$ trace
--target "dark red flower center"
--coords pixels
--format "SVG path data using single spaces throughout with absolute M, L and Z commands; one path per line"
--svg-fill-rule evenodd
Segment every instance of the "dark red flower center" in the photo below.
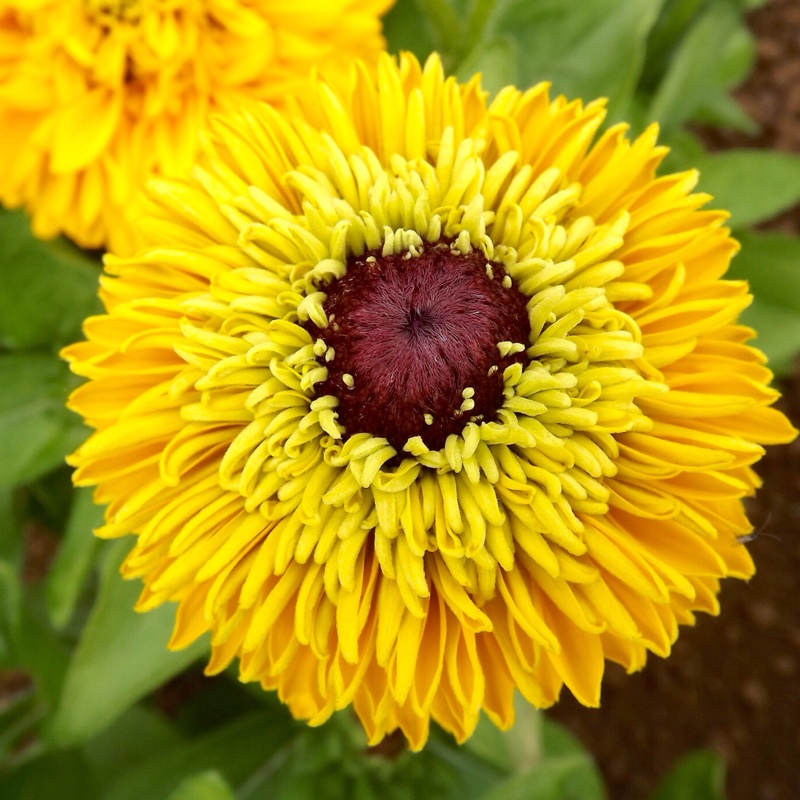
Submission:
M 530 329 L 525 298 L 513 284 L 501 265 L 488 261 L 479 250 L 466 255 L 451 250 L 450 243 L 426 244 L 421 256 L 399 255 L 382 256 L 379 251 L 349 260 L 346 275 L 325 287 L 327 297 L 324 306 L 330 324 L 322 329 L 309 322 L 311 335 L 324 341 L 330 351 L 320 359 L 328 368 L 328 379 L 316 387 L 319 395 L 331 394 L 339 398 L 338 415 L 347 437 L 362 431 L 387 439 L 399 453 L 410 437 L 420 436 L 430 449 L 441 449 L 450 434 L 459 434 L 468 422 L 492 421 L 503 401 L 503 370 L 514 362 L 528 363 L 524 352 L 503 355 L 498 348 L 499 341 L 529 345 Z

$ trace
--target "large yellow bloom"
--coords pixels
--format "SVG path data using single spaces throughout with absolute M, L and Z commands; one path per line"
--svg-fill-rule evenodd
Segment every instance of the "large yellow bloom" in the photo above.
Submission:
M 0 0 L 0 201 L 9 206 L 25 205 L 33 214 L 36 235 L 47 237 L 62 231 L 87 248 L 106 244 L 123 252 L 132 248 L 130 217 L 136 215 L 135 196 L 149 169 L 172 176 L 185 173 L 196 157 L 198 133 L 210 111 L 229 110 L 252 98 L 279 103 L 289 93 L 301 91 L 311 67 L 340 70 L 354 58 L 375 59 L 383 46 L 378 17 L 393 0 Z
M 720 577 L 750 577 L 754 566 L 740 537 L 751 529 L 740 500 L 759 485 L 751 466 L 763 453 L 760 443 L 787 442 L 795 433 L 781 413 L 768 407 L 776 398 L 762 355 L 745 343 L 754 333 L 735 321 L 750 300 L 745 283 L 721 279 L 737 246 L 724 226 L 724 212 L 699 210 L 709 197 L 692 193 L 697 174 L 653 175 L 663 155 L 653 127 L 631 143 L 617 124 L 594 141 L 604 104 L 549 99 L 546 84 L 523 93 L 507 87 L 488 105 L 476 78 L 463 86 L 443 77 L 439 61 L 383 58 L 376 79 L 358 69 L 346 93 L 319 82 L 292 116 L 266 106 L 219 121 L 192 182 L 153 182 L 152 247 L 133 259 L 109 258 L 102 292 L 108 313 L 86 321 L 87 341 L 66 349 L 75 372 L 92 379 L 75 392 L 70 403 L 97 430 L 72 458 L 77 484 L 98 484 L 97 501 L 109 504 L 103 537 L 138 534 L 123 573 L 144 578 L 141 611 L 171 600 L 180 602 L 172 645 L 178 649 L 210 629 L 213 674 L 239 657 L 241 678 L 276 690 L 295 715 L 316 724 L 351 703 L 373 742 L 399 726 L 416 749 L 423 746 L 431 717 L 462 740 L 471 734 L 482 708 L 499 726 L 511 725 L 514 687 L 537 707 L 554 703 L 564 683 L 583 704 L 597 705 L 605 658 L 639 670 L 648 650 L 666 657 L 681 623 L 692 623 L 695 610 L 716 613 Z

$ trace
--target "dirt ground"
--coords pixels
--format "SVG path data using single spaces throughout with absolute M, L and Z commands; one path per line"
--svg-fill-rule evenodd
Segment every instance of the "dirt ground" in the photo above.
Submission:
M 569 727 L 593 753 L 607 781 L 611 800 L 643 800 L 673 764 L 687 751 L 704 746 L 718 751 L 728 762 L 728 800 L 799 800 L 800 796 L 800 541 L 800 440 L 791 445 L 772 449 L 758 467 L 765 484 L 748 510 L 760 534 L 750 546 L 759 571 L 752 582 L 726 581 L 721 594 L 722 614 L 718 617 L 701 616 L 695 628 L 683 629 L 672 655 L 666 661 L 653 657 L 643 672 L 629 677 L 619 668 L 608 668 L 601 710 L 585 709 L 566 696 L 550 715 Z M 758 38 L 758 60 L 753 76 L 736 92 L 740 102 L 762 128 L 756 136 L 702 132 L 712 147 L 763 147 L 800 152 L 800 0 L 773 0 L 750 16 L 751 26 Z M 792 379 L 783 382 L 783 410 L 800 427 L 800 362 Z M 800 233 L 799 207 L 767 226 Z

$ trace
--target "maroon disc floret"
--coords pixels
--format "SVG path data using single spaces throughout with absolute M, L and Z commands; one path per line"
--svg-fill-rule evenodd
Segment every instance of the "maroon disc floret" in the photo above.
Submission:
M 316 387 L 317 394 L 337 396 L 339 421 L 345 427 L 345 438 L 361 431 L 385 438 L 399 453 L 410 437 L 420 436 L 430 449 L 441 449 L 450 434 L 459 434 L 468 422 L 492 421 L 503 401 L 503 370 L 514 362 L 528 363 L 524 352 L 502 356 L 497 343 L 507 341 L 529 346 L 530 329 L 525 297 L 511 282 L 501 265 L 488 261 L 479 250 L 465 255 L 451 249 L 449 241 L 425 246 L 420 255 L 405 254 L 382 256 L 379 250 L 348 261 L 347 273 L 324 288 L 328 327 L 307 326 L 313 337 L 322 339 L 331 351 L 319 360 L 328 367 L 328 378 Z

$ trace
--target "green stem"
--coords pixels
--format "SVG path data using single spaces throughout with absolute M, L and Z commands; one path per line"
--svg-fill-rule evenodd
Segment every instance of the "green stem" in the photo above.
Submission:
M 542 758 L 542 742 L 543 712 L 529 705 L 517 694 L 515 698 L 515 712 L 516 720 L 512 737 L 508 739 L 511 756 L 517 772 L 525 772 L 540 762 Z

